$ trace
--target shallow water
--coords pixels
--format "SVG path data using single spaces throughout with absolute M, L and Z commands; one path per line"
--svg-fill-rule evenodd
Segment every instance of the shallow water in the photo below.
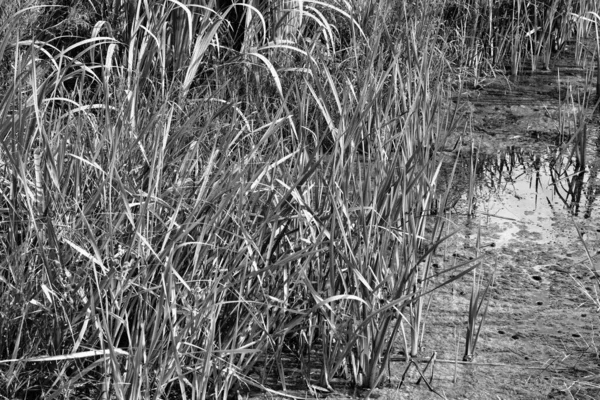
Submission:
M 583 168 L 579 166 L 574 158 L 549 152 L 538 154 L 512 150 L 492 155 L 480 155 L 481 164 L 477 178 L 473 207 L 473 213 L 482 224 L 493 226 L 496 231 L 496 246 L 505 246 L 513 239 L 524 236 L 530 241 L 540 243 L 549 243 L 560 239 L 553 230 L 554 219 L 557 215 L 572 216 L 574 220 L 598 217 L 598 203 L 596 199 L 599 190 L 595 155 L 588 157 L 589 163 Z M 467 192 L 463 196 L 463 203 L 467 203 Z

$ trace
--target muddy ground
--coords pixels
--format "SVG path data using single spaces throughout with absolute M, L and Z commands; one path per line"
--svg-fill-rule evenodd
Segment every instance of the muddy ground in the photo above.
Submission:
M 596 201 L 599 191 L 598 170 L 600 166 L 599 117 L 593 111 L 593 100 L 587 108 L 576 105 L 587 95 L 595 96 L 594 84 L 584 69 L 575 67 L 572 55 L 567 53 L 548 71 L 525 74 L 517 79 L 498 76 L 483 81 L 476 88 L 464 89 L 461 95 L 463 121 L 446 149 L 450 160 L 460 147 L 464 156 L 472 145 L 479 150 L 473 216 L 469 217 L 465 181 L 457 192 L 453 221 L 460 232 L 448 244 L 448 252 L 440 263 L 441 270 L 475 255 L 477 233 L 480 226 L 485 280 L 495 274 L 487 316 L 471 363 L 462 363 L 471 286 L 467 278 L 433 294 L 427 318 L 420 367 L 435 353 L 437 359 L 432 374 L 430 366 L 426 375 L 433 378 L 431 386 L 438 394 L 431 392 L 423 382 L 417 385 L 418 376 L 413 366 L 402 383 L 402 377 L 407 367 L 400 356 L 393 366 L 392 378 L 387 387 L 374 391 L 371 396 L 381 399 L 600 399 L 600 320 L 598 311 L 598 283 L 591 270 L 600 268 L 600 209 Z M 580 111 L 586 124 L 585 169 L 577 164 L 573 138 L 582 126 L 578 117 Z M 463 137 L 455 147 L 459 134 Z M 587 256 L 584 242 L 591 257 Z

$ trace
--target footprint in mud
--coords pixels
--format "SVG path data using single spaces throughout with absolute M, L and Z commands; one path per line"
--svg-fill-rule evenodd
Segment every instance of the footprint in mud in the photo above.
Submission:
M 522 338 L 523 336 L 522 334 L 517 332 L 511 335 L 510 338 L 514 340 L 518 340 Z M 504 335 L 508 333 L 504 330 L 500 329 L 496 332 L 500 335 Z

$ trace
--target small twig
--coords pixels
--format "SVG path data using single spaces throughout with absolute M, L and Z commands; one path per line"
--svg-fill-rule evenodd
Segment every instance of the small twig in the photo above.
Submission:
M 431 378 L 429 383 L 432 383 L 433 379 L 433 371 L 437 352 L 434 352 L 423 370 L 423 374 L 425 374 L 430 364 L 432 365 L 432 371 Z M 423 375 L 421 375 L 421 376 L 416 383 L 418 386 L 420 383 L 422 378 L 424 379 Z
M 526 369 L 547 369 L 549 366 L 523 365 L 515 364 L 493 363 L 480 363 L 469 361 L 446 360 L 442 359 L 436 359 L 436 362 L 441 363 L 447 363 L 480 366 L 503 367 L 518 367 Z M 406 360 L 400 357 L 394 357 L 389 361 L 398 362 L 405 362 Z M 429 362 L 429 360 L 411 360 L 412 363 L 420 362 L 422 363 Z M 565 368 L 566 371 L 570 368 Z
M 415 362 L 411 359 L 410 359 L 408 364 L 403 374 L 400 382 L 397 389 L 400 389 L 410 368 L 410 366 Z M 393 361 L 393 360 L 394 359 L 390 360 Z
M 457 380 L 457 374 L 458 358 L 459 338 L 457 334 L 457 329 L 455 325 L 454 330 L 455 335 L 456 339 L 455 356 L 455 358 L 453 382 L 455 384 Z
M 423 380 L 430 391 L 434 393 L 440 397 L 443 398 L 430 384 L 419 369 L 417 365 L 414 361 L 411 360 L 411 361 L 415 366 L 416 369 L 420 376 L 418 383 L 422 378 Z
M 403 374 L 400 384 L 398 386 L 398 390 L 401 387 L 409 370 L 411 365 L 414 365 L 417 371 L 420 376 L 421 377 L 418 382 L 420 382 L 421 379 L 422 378 L 429 390 L 437 395 L 442 398 L 445 398 L 437 392 L 430 384 L 424 376 L 423 374 L 414 360 L 410 359 L 407 367 L 404 373 Z M 434 358 L 432 355 L 432 357 L 429 361 L 430 363 L 433 358 Z M 435 357 L 435 352 L 434 355 Z

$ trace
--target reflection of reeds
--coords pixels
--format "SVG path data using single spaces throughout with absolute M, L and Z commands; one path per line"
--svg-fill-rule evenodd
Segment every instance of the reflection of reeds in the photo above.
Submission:
M 583 93 L 577 92 L 577 96 L 574 95 L 570 87 L 567 91 L 567 96 L 559 98 L 559 130 L 560 144 L 564 147 L 570 148 L 568 160 L 574 160 L 573 171 L 572 175 L 567 177 L 568 183 L 568 187 L 566 191 L 566 198 L 557 190 L 557 194 L 562 198 L 564 203 L 569 207 L 574 215 L 578 215 L 586 167 L 586 157 L 588 136 L 587 133 L 587 124 L 585 114 L 585 107 L 591 103 L 589 91 L 584 91 Z M 563 155 L 559 153 L 553 163 L 554 167 L 551 171 L 551 173 L 556 191 L 563 183 L 560 177 L 569 166 L 568 163 L 566 167 L 562 162 Z M 586 77 L 586 87 L 590 87 L 591 75 L 588 70 Z M 560 74 L 559 76 L 559 92 L 560 90 Z
M 520 179 L 528 179 L 535 192 L 535 206 L 537 207 L 540 194 L 548 197 L 550 193 L 544 195 L 545 189 L 551 189 L 552 195 L 557 197 L 575 216 L 579 214 L 584 196 L 586 200 L 584 216 L 590 217 L 595 199 L 596 185 L 594 175 L 598 172 L 593 168 L 586 166 L 585 155 L 587 148 L 587 142 L 586 133 L 581 133 L 573 136 L 570 148 L 570 153 L 566 153 L 560 149 L 544 155 L 537 154 L 512 147 L 505 153 L 489 155 L 482 154 L 480 163 L 485 177 L 477 176 L 478 182 L 483 182 L 491 192 L 501 193 L 507 185 Z M 469 170 L 469 161 L 464 159 L 463 167 Z M 583 152 L 583 156 L 577 154 Z

